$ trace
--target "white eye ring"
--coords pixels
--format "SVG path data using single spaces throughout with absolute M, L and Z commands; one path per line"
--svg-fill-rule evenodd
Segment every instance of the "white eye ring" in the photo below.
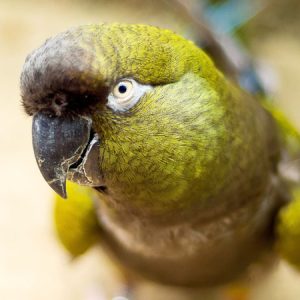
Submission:
M 143 85 L 139 83 L 132 79 L 122 79 L 113 87 L 112 91 L 108 96 L 107 106 L 111 108 L 114 111 L 120 112 L 124 112 L 128 110 L 133 107 L 146 92 L 153 88 L 149 85 Z

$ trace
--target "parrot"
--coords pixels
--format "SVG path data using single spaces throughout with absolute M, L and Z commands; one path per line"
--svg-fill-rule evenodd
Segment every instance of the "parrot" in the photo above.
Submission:
M 290 181 L 284 171 L 285 162 L 292 160 L 295 152 L 300 149 L 300 134 L 275 105 L 248 92 L 223 73 L 206 53 L 194 43 L 169 30 L 141 24 L 104 23 L 74 27 L 51 38 L 27 56 L 21 75 L 20 83 L 22 103 L 26 113 L 33 117 L 32 126 L 33 148 L 37 164 L 45 180 L 56 193 L 54 213 L 55 225 L 58 237 L 73 258 L 82 255 L 95 244 L 100 244 L 114 262 L 135 276 L 172 286 L 203 288 L 224 286 L 245 277 L 253 263 L 264 262 L 267 257 L 280 255 L 300 270 L 300 194 L 296 183 Z

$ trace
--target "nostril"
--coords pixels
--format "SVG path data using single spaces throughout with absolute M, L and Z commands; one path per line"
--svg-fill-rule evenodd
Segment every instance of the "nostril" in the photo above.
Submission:
M 60 100 L 62 99 L 55 98 L 57 99 L 54 99 L 54 103 L 59 106 L 60 106 L 64 103 Z
M 57 106 L 66 106 L 67 102 L 67 99 L 65 94 L 56 94 L 53 99 L 53 103 Z
M 65 111 L 68 105 L 68 99 L 66 95 L 61 93 L 59 93 L 49 96 L 50 102 L 50 110 L 57 116 L 61 116 Z

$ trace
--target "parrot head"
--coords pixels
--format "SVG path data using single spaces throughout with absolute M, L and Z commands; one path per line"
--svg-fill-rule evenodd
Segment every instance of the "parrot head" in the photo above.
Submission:
M 235 102 L 228 100 L 225 79 L 205 53 L 191 42 L 169 31 L 146 25 L 103 24 L 81 26 L 60 34 L 50 39 L 27 57 L 21 76 L 21 95 L 26 113 L 33 116 L 32 134 L 34 151 L 37 163 L 46 181 L 61 197 L 66 197 L 66 179 L 93 187 L 104 194 L 117 205 L 159 212 L 172 208 L 181 209 L 190 206 L 196 201 L 204 206 L 227 186 L 233 178 L 228 175 L 239 159 L 239 173 L 247 167 L 242 155 L 235 153 L 236 146 L 254 139 L 235 123 L 235 117 L 250 107 L 236 108 Z

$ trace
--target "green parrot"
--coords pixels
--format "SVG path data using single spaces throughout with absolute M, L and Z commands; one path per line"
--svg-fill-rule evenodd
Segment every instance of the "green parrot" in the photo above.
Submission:
M 101 24 L 77 27 L 51 38 L 27 57 L 21 76 L 21 96 L 26 113 L 33 116 L 33 146 L 37 164 L 46 181 L 56 191 L 55 221 L 58 237 L 73 257 L 82 254 L 94 244 L 99 242 L 109 252 L 113 260 L 134 274 L 165 284 L 186 287 L 215 287 L 233 282 L 244 276 L 251 265 L 277 252 L 300 268 L 300 198 L 293 190 L 295 186 L 286 179 L 284 164 L 300 146 L 300 135 L 279 111 L 268 102 L 254 97 L 226 78 L 205 53 L 193 43 L 169 31 L 146 25 Z

